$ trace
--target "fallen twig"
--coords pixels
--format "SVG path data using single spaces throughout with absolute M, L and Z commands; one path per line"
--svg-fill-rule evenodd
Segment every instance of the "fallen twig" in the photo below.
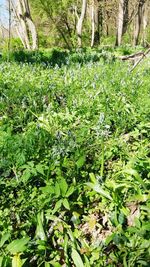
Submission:
M 118 58 L 124 61 L 127 60 L 131 60 L 129 59 L 133 60 L 138 57 L 139 57 L 143 56 L 144 52 L 137 52 L 137 53 L 125 56 L 121 56 Z
M 141 58 L 137 61 L 131 69 L 130 72 L 131 73 L 142 60 L 150 53 L 150 46 L 147 51 L 144 53 L 143 54 Z

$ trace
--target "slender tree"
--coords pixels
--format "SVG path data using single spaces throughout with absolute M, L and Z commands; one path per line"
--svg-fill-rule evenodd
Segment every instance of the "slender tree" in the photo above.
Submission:
M 24 47 L 25 48 L 30 50 L 30 49 L 34 50 L 38 48 L 38 43 L 37 32 L 31 16 L 28 0 L 11 0 L 11 2 L 14 18 L 16 23 L 16 27 L 18 34 L 18 35 L 20 38 Z
M 83 22 L 85 17 L 87 5 L 87 0 L 82 0 L 82 3 L 81 14 L 79 17 L 77 14 L 78 19 L 77 26 L 76 25 L 77 30 L 78 44 L 79 47 L 83 46 L 82 45 L 82 32 Z
M 134 35 L 134 44 L 135 46 L 138 45 L 139 41 L 139 38 L 141 30 L 142 24 L 144 13 L 144 9 L 146 2 L 146 0 L 139 0 L 138 4 L 138 8 L 137 13 L 135 17 Z
M 10 59 L 10 55 L 11 41 L 11 4 L 10 0 L 8 0 L 8 4 L 9 18 L 9 25 L 8 30 L 9 34 L 8 39 L 8 62 Z
M 101 0 L 92 0 L 91 7 L 91 20 L 92 30 L 91 43 L 91 47 L 92 47 L 97 44 L 99 44 L 100 40 L 100 32 L 102 32 L 102 28 L 103 18 Z
M 148 18 L 149 4 L 147 0 L 144 6 L 143 13 L 143 31 L 142 38 L 143 46 L 146 46 L 147 44 L 147 39 L 146 41 L 147 37 L 147 33 L 146 35 L 148 23 Z
M 117 32 L 116 41 L 116 45 L 119 46 L 121 45 L 123 33 L 124 35 L 127 29 L 128 21 L 128 0 L 119 0 L 119 6 L 118 19 Z

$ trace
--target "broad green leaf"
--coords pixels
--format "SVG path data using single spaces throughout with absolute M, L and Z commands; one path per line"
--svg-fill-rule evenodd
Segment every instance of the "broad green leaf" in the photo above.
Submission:
M 24 171 L 22 177 L 21 176 L 21 181 L 24 183 L 28 182 L 29 178 L 30 180 L 31 175 L 30 171 L 28 169 Z
M 68 197 L 73 194 L 74 190 L 75 190 L 74 186 L 71 186 L 68 190 L 65 196 L 66 197 Z
M 112 200 L 112 198 L 108 192 L 102 189 L 98 183 L 95 184 L 91 183 L 87 183 L 85 184 L 94 190 L 94 191 L 109 199 L 110 200 Z
M 57 199 L 60 195 L 60 187 L 58 183 L 56 181 L 55 188 L 55 196 Z
M 68 200 L 65 198 L 63 201 L 63 205 L 66 209 L 70 210 L 70 206 Z
M 37 172 L 43 175 L 44 175 L 44 173 L 43 166 L 41 164 L 37 164 L 39 165 L 36 165 L 36 168 Z
M 59 265 L 61 264 L 54 261 L 50 261 L 50 264 L 54 267 L 61 267 L 63 265 Z
M 92 184 L 93 182 L 94 184 L 98 182 L 97 181 L 94 174 L 92 173 L 89 174 Z
M 65 179 L 64 178 L 61 178 L 60 182 L 59 180 L 59 184 L 62 194 L 63 198 L 65 196 L 68 188 L 68 185 Z
M 84 165 L 85 161 L 85 159 L 86 159 L 84 155 L 80 157 L 76 163 L 77 167 L 80 168 Z
M 16 255 L 15 254 L 12 260 L 12 267 L 22 267 L 22 261 L 19 254 Z
M 73 247 L 72 250 L 71 256 L 74 263 L 76 267 L 84 267 L 84 265 L 80 255 L 79 254 Z
M 50 263 L 49 262 L 45 262 L 45 267 L 50 267 Z
M 118 217 L 118 222 L 122 225 L 125 221 L 126 217 L 125 217 L 124 213 L 121 212 Z
M 0 248 L 3 247 L 3 246 L 5 243 L 10 237 L 10 233 L 7 233 L 3 235 L 0 241 Z
M 30 239 L 31 238 L 25 237 L 27 238 L 17 239 L 13 241 L 7 246 L 7 250 L 12 254 L 14 254 L 22 252 L 26 250 L 26 246 L 28 243 Z
M 54 186 L 47 185 L 47 186 L 39 188 L 41 189 L 41 191 L 45 194 L 49 194 L 47 193 L 52 194 L 54 194 Z
M 47 239 L 44 231 L 43 222 L 43 212 L 42 212 L 38 214 L 37 217 L 37 224 L 36 233 L 36 237 L 42 240 L 46 241 Z
M 60 198 L 60 200 L 56 202 L 55 206 L 52 212 L 53 214 L 58 211 L 62 204 L 62 200 Z

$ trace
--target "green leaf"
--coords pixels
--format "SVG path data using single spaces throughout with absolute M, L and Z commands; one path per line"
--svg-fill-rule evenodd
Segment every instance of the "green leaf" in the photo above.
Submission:
M 83 261 L 82 260 L 78 252 L 73 248 L 72 247 L 72 251 L 71 256 L 74 263 L 76 267 L 84 267 Z
M 68 200 L 65 198 L 63 201 L 63 205 L 66 209 L 70 210 L 70 206 Z
M 68 197 L 73 194 L 74 190 L 75 190 L 74 186 L 71 186 L 68 190 L 65 196 Z
M 66 193 L 68 188 L 68 184 L 67 184 L 65 179 L 63 178 L 62 177 L 59 183 L 60 188 L 62 193 L 63 198 L 64 197 Z
M 41 164 L 37 164 L 39 165 L 36 165 L 36 168 L 37 172 L 43 175 L 44 175 L 44 173 L 43 166 Z
M 12 260 L 12 267 L 22 267 L 22 261 L 19 254 L 18 254 L 14 256 Z
M 10 233 L 7 233 L 3 235 L 0 241 L 0 248 L 3 247 L 4 243 L 10 238 Z
M 47 194 L 54 194 L 54 186 L 46 185 L 48 186 L 42 187 L 40 188 L 42 192 L 42 193 Z
M 50 261 L 50 264 L 54 267 L 60 267 L 63 266 L 58 263 L 54 261 Z
M 30 171 L 28 169 L 24 171 L 22 177 L 21 176 L 21 181 L 24 183 L 28 182 L 29 178 L 30 180 L 31 175 Z
M 42 240 L 46 240 L 45 241 L 47 240 L 44 230 L 43 223 L 43 212 L 42 212 L 38 214 L 37 217 L 37 224 L 36 233 L 36 237 Z
M 112 198 L 108 192 L 102 189 L 98 183 L 95 184 L 91 183 L 87 183 L 85 184 L 94 190 L 94 191 L 109 199 L 110 200 L 112 200 Z
M 92 184 L 93 182 L 94 184 L 98 182 L 97 181 L 94 174 L 92 173 L 89 174 Z
M 60 187 L 58 183 L 56 181 L 55 188 L 55 196 L 57 199 L 60 195 Z
M 123 173 L 130 174 L 128 175 L 134 176 L 134 177 L 145 189 L 145 183 L 144 182 L 136 170 L 130 168 L 128 169 L 123 170 Z
M 147 261 L 142 260 L 138 260 L 137 263 L 141 265 L 139 266 L 147 266 L 145 267 L 149 266 L 147 265 Z
M 3 265 L 3 258 L 4 257 L 0 256 L 0 267 L 3 267 L 2 263 Z
M 118 220 L 119 224 L 123 225 L 121 224 L 125 223 L 125 219 L 126 219 L 124 214 L 121 212 L 118 217 Z
M 12 254 L 14 254 L 22 252 L 26 250 L 26 246 L 28 243 L 30 239 L 31 238 L 25 237 L 27 238 L 17 239 L 13 241 L 7 246 L 7 250 Z
M 77 167 L 80 168 L 84 165 L 86 157 L 85 159 L 85 155 L 84 155 L 80 157 L 76 163 Z
M 53 214 L 58 211 L 62 204 L 62 199 L 60 199 L 60 200 L 56 202 L 54 209 L 52 212 L 52 214 Z

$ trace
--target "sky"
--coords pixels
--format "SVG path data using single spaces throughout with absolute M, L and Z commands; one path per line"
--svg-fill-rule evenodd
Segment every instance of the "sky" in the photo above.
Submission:
M 8 22 L 8 14 L 6 6 L 6 2 L 8 1 L 5 0 L 0 0 L 0 23 L 4 25 L 5 26 L 7 26 Z

